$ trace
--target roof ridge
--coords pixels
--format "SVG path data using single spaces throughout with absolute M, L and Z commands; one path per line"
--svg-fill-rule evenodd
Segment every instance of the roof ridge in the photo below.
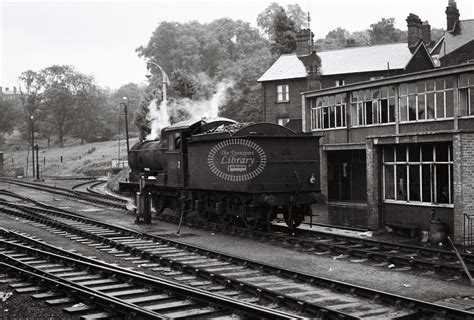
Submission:
M 316 51 L 316 53 L 323 52 L 330 52 L 347 50 L 365 48 L 369 48 L 386 46 L 393 45 L 407 44 L 407 42 L 398 42 L 394 43 L 378 44 L 377 44 L 362 46 L 346 47 L 337 49 L 333 49 L 318 51 Z

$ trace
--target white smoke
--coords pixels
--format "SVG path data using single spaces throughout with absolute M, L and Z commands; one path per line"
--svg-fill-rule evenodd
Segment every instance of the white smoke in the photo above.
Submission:
M 151 133 L 146 138 L 146 140 L 154 140 L 160 137 L 161 130 L 171 124 L 170 119 L 171 115 L 175 114 L 179 110 L 184 110 L 188 117 L 180 120 L 198 120 L 205 117 L 209 118 L 218 116 L 219 108 L 225 101 L 225 96 L 227 89 L 233 86 L 233 81 L 227 80 L 223 80 L 217 84 L 216 91 L 209 100 L 202 100 L 196 101 L 186 98 L 174 101 L 169 104 L 166 100 L 163 100 L 159 106 L 156 105 L 156 99 L 152 100 L 149 106 L 149 111 L 148 118 L 151 122 Z
M 149 135 L 144 139 L 149 140 L 153 140 L 158 139 L 160 135 L 161 129 L 170 125 L 170 118 L 169 120 L 167 101 L 166 99 L 162 101 L 157 108 L 156 99 L 153 99 L 150 103 L 149 108 L 149 112 L 148 117 L 151 122 L 151 131 Z
M 227 89 L 233 86 L 233 82 L 229 80 L 225 80 L 218 83 L 216 87 L 216 91 L 213 95 L 209 100 L 202 100 L 196 101 L 188 99 L 182 99 L 176 102 L 174 107 L 178 108 L 183 109 L 190 115 L 186 120 L 197 120 L 201 119 L 205 117 L 209 118 L 213 117 L 217 117 L 219 112 L 219 107 L 225 102 L 226 94 Z

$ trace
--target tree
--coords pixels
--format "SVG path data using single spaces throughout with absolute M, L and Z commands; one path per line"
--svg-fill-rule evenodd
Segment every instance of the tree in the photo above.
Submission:
M 90 142 L 99 139 L 106 139 L 111 138 L 111 132 L 110 125 L 106 124 L 110 121 L 106 121 L 108 113 L 104 112 L 108 97 L 105 92 L 98 87 L 92 77 L 78 73 L 74 76 L 72 84 L 72 92 L 74 100 L 73 115 L 74 120 L 71 126 L 71 133 L 75 136 L 81 139 L 81 144 L 84 144 L 84 140 Z
M 39 106 L 39 103 L 42 97 L 42 89 L 43 91 L 41 75 L 33 70 L 28 70 L 21 73 L 19 77 L 19 83 L 20 99 L 22 106 L 22 113 L 23 125 L 20 129 L 24 137 L 26 137 L 30 134 L 31 130 L 31 116 L 35 116 L 37 110 Z
M 129 132 L 137 131 L 134 125 L 134 116 L 146 94 L 144 86 L 140 86 L 134 83 L 130 83 L 120 87 L 108 97 L 108 102 L 103 107 L 106 111 L 104 114 L 105 125 L 113 132 L 118 132 L 118 121 L 120 114 L 123 114 L 125 110 L 123 103 L 127 103 L 128 121 Z M 126 96 L 126 100 L 122 99 Z
M 406 41 L 406 32 L 399 30 L 394 27 L 395 19 L 393 18 L 389 18 L 387 19 L 383 18 L 378 22 L 370 25 L 369 33 L 371 41 L 371 44 L 379 44 L 394 43 Z
M 347 44 L 347 40 L 350 39 L 350 33 L 346 30 L 340 27 L 336 28 L 328 33 L 324 39 L 319 39 L 314 42 L 319 50 L 328 50 L 344 48 Z
M 14 100 L 6 99 L 2 99 L 0 96 L 0 146 L 4 145 L 4 139 L 6 134 L 12 134 L 17 118 L 17 112 Z
M 274 18 L 273 23 L 273 28 L 274 32 L 272 37 L 271 52 L 275 55 L 279 55 L 284 54 L 291 53 L 296 50 L 296 30 L 294 22 L 288 18 L 284 9 L 281 9 Z
M 307 23 L 307 15 L 301 8 L 299 4 L 291 4 L 287 6 L 286 10 L 278 3 L 273 2 L 262 12 L 258 15 L 257 20 L 257 25 L 262 31 L 264 35 L 267 39 L 272 39 L 275 32 L 273 23 L 276 16 L 283 10 L 289 19 L 292 20 L 296 31 L 302 30 Z
M 260 94 L 260 88 L 256 81 L 261 74 L 268 68 L 272 60 L 269 48 L 269 42 L 261 36 L 258 30 L 248 23 L 238 20 L 222 18 L 203 25 L 193 21 L 185 24 L 164 22 L 157 27 L 146 46 L 142 46 L 137 49 L 139 56 L 149 59 L 161 66 L 168 74 L 171 84 L 168 88 L 169 105 L 175 105 L 179 107 L 172 111 L 173 121 L 181 119 L 191 113 L 181 108 L 184 103 L 179 103 L 183 99 L 191 99 L 195 101 L 200 101 L 208 99 L 213 95 L 219 82 L 225 79 L 233 79 L 236 89 L 227 91 L 230 98 L 226 101 L 246 101 L 245 108 L 254 109 L 260 109 L 259 101 L 247 95 Z M 149 121 L 146 116 L 150 102 L 156 97 L 160 104 L 162 80 L 159 68 L 151 68 L 152 76 L 144 98 L 135 117 L 135 122 L 139 128 L 142 136 L 147 136 Z M 229 105 L 225 104 L 222 110 L 230 110 Z M 192 108 L 193 103 L 185 103 Z

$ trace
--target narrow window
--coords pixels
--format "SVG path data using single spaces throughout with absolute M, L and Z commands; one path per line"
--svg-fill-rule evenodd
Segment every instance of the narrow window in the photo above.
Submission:
M 288 102 L 289 100 L 289 85 L 287 84 L 283 85 L 278 85 L 277 88 L 277 102 Z

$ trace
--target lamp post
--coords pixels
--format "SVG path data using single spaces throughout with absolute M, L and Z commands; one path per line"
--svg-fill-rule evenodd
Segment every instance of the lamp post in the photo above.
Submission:
M 32 160 L 32 169 L 33 177 L 35 177 L 35 164 L 34 147 L 34 116 L 32 115 L 30 116 L 31 124 L 30 122 L 31 130 L 31 142 Z
M 159 69 L 161 73 L 162 77 L 162 89 L 163 101 L 167 101 L 167 85 L 171 84 L 170 83 L 169 79 L 166 73 L 161 66 L 152 61 L 147 61 L 147 69 L 150 69 L 150 66 L 153 66 Z
M 128 116 L 127 103 L 128 99 L 125 95 L 122 99 L 123 101 L 125 118 L 125 126 L 126 136 L 127 154 L 129 151 L 129 139 L 128 122 Z

